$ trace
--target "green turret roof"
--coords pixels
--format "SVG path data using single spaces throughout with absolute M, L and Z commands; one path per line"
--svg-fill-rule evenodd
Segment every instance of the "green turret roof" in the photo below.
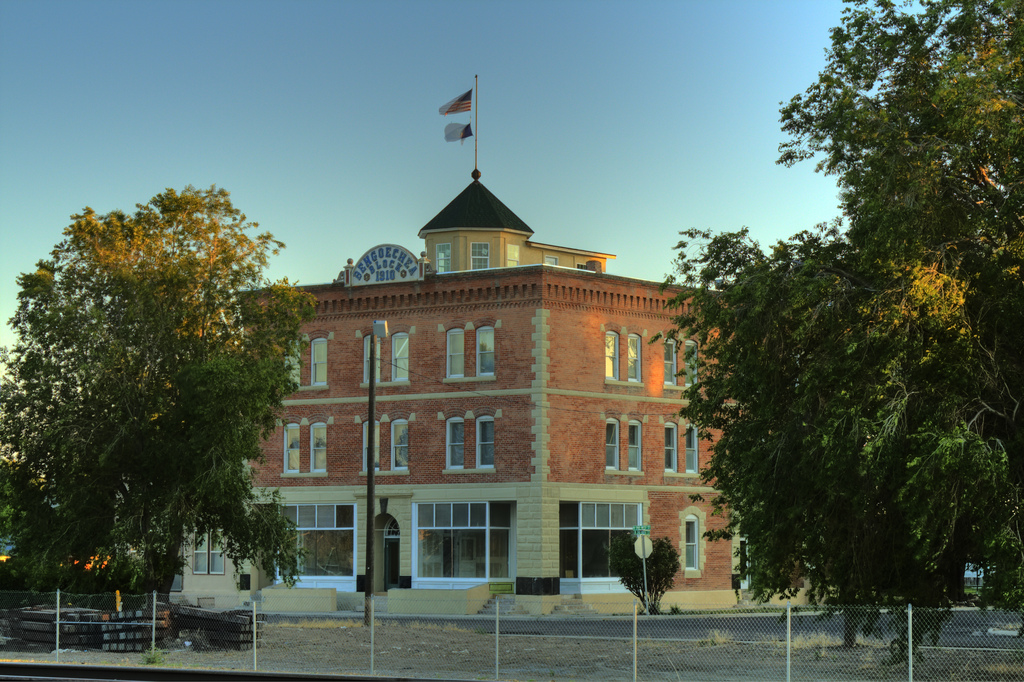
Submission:
M 513 230 L 533 235 L 533 230 L 528 226 L 476 179 L 420 230 L 419 235 L 422 238 L 426 232 L 456 228 L 491 228 Z

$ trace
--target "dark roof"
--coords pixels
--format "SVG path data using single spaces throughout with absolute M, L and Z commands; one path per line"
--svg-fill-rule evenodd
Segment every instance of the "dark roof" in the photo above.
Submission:
M 425 232 L 454 228 L 494 228 L 512 230 L 533 234 L 533 230 L 527 225 L 476 179 L 420 230 L 421 238 Z

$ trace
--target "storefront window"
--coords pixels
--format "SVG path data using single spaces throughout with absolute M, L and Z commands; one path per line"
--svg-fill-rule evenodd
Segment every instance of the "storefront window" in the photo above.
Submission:
M 418 551 L 418 578 L 479 578 L 510 577 L 511 503 L 474 503 L 434 503 L 417 505 Z
M 641 507 L 637 504 L 605 503 L 586 503 L 569 502 L 560 504 L 560 578 L 599 578 L 616 577 L 609 567 L 608 552 L 613 537 L 630 533 L 640 518 Z
M 337 576 L 352 577 L 354 573 L 354 507 L 350 505 L 321 504 L 317 505 L 284 505 L 282 513 L 297 526 L 297 540 L 300 548 L 305 550 L 304 560 L 299 564 L 299 576 Z

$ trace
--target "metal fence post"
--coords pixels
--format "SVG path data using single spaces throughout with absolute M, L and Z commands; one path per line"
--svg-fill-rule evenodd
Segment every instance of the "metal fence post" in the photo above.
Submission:
M 157 593 L 155 589 L 152 594 L 152 616 L 151 639 L 151 651 L 155 650 L 156 621 L 157 615 Z
M 912 624 L 913 620 L 912 613 L 912 604 L 908 603 L 907 611 L 908 625 L 907 635 L 908 639 L 908 678 L 909 682 L 913 682 L 913 629 Z
M 496 608 L 495 609 L 495 680 L 499 680 L 499 629 L 500 623 L 499 619 L 501 598 L 499 597 L 495 599 Z
M 637 682 L 637 621 L 638 603 L 636 599 L 634 599 L 633 628 L 633 682 Z
M 257 671 L 257 621 L 256 600 L 254 596 L 252 599 L 252 621 L 253 625 L 252 629 L 253 639 L 252 641 L 253 645 L 253 668 L 254 672 Z
M 786 650 L 786 681 L 791 682 L 791 649 L 792 645 L 791 626 L 791 602 L 787 600 L 786 610 L 787 614 Z
M 56 595 L 55 629 L 55 644 L 56 662 L 59 663 L 60 647 L 60 591 L 58 587 Z

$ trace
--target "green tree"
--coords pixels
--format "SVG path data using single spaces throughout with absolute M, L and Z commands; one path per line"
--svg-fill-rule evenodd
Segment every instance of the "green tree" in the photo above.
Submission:
M 270 256 L 283 246 L 233 207 L 225 190 L 187 188 L 180 193 L 169 189 L 128 215 L 117 210 L 102 216 L 87 208 L 75 217 L 49 259 L 19 278 L 19 307 L 11 321 L 16 333 L 15 345 L 1 357 L 7 371 L 0 388 L 0 508 L 5 510 L 0 534 L 13 540 L 19 562 L 37 567 L 40 579 L 59 581 L 58 587 L 98 589 L 99 566 L 119 567 L 110 580 L 135 580 L 110 587 L 168 590 L 196 535 L 219 530 L 226 556 L 290 575 L 296 574 L 297 546 L 288 523 L 280 513 L 274 496 L 254 489 L 251 463 L 261 461 L 261 443 L 273 429 L 281 400 L 296 388 L 286 362 L 302 323 L 313 315 L 310 298 L 284 281 L 270 282 L 262 275 Z
M 794 570 L 810 578 L 810 598 L 828 604 L 903 603 L 940 606 L 962 598 L 965 565 L 985 568 L 987 596 L 995 604 L 1024 609 L 1023 439 L 1020 427 L 1024 389 L 1024 118 L 1024 5 L 1018 0 L 937 0 L 906 11 L 885 0 L 857 0 L 844 10 L 842 25 L 833 30 L 827 66 L 813 85 L 782 108 L 782 126 L 791 139 L 780 147 L 782 165 L 816 157 L 819 171 L 838 178 L 844 221 L 795 235 L 765 251 L 743 231 L 718 235 L 689 229 L 679 244 L 678 280 L 688 286 L 677 334 L 698 337 L 700 383 L 688 390 L 683 416 L 720 435 L 705 477 L 719 488 L 732 520 L 722 537 L 741 528 L 748 539 L 751 586 L 756 598 L 793 594 Z
M 619 534 L 612 537 L 609 549 L 609 565 L 612 572 L 618 576 L 621 584 L 643 604 L 650 606 L 650 614 L 660 614 L 660 602 L 665 593 L 673 587 L 675 574 L 680 570 L 680 557 L 679 553 L 668 538 L 657 538 L 652 541 L 652 554 L 646 559 L 647 577 L 645 594 L 644 563 L 634 550 L 635 537 L 630 534 Z

